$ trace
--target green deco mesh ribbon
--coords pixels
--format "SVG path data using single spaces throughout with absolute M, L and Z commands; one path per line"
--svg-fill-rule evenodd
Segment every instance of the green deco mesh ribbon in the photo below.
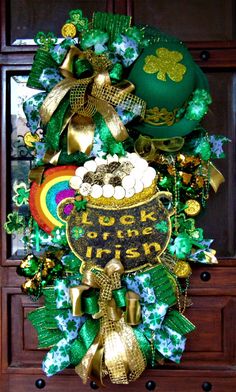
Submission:
M 36 330 L 38 335 L 38 348 L 46 348 L 54 345 L 58 343 L 62 339 L 64 335 L 58 328 L 55 319 L 57 315 L 61 314 L 61 310 L 56 309 L 56 303 L 54 289 L 53 287 L 51 288 L 47 288 L 43 290 L 44 297 L 45 301 L 45 306 L 37 309 L 28 314 L 28 318 Z
M 131 18 L 130 16 L 122 15 L 117 14 L 115 15 L 108 13 L 99 12 L 95 12 L 93 16 L 93 28 L 96 29 L 104 31 L 109 33 L 110 39 L 112 41 L 114 40 L 116 35 L 123 32 L 130 27 L 131 22 Z

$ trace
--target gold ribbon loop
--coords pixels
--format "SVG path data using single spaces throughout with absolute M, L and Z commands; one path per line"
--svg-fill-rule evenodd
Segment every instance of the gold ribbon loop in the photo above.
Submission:
M 82 304 L 82 295 L 84 292 L 85 291 L 89 289 L 89 286 L 85 285 L 81 285 L 79 286 L 70 288 L 69 290 L 69 294 L 72 302 L 72 315 L 75 316 L 82 316 L 84 312 L 83 313 Z
M 70 122 L 68 126 L 67 147 L 68 155 L 77 152 L 75 151 L 80 151 L 88 155 L 90 154 L 92 146 L 94 136 L 95 126 L 91 118 L 77 115 L 74 115 Z
M 139 295 L 131 291 L 128 291 L 126 294 L 126 309 L 125 320 L 127 324 L 132 325 L 138 325 L 141 321 L 141 308 L 139 300 L 140 299 Z
M 116 272 L 120 274 L 121 276 L 124 272 L 124 268 L 120 260 L 113 258 L 107 263 L 104 270 L 106 274 L 110 277 L 111 276 Z

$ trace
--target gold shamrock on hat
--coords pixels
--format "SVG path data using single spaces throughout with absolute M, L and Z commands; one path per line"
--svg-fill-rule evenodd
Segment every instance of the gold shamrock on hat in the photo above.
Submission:
M 186 71 L 186 67 L 182 64 L 178 63 L 183 59 L 183 55 L 177 51 L 171 51 L 165 48 L 158 48 L 156 51 L 156 55 L 148 55 L 145 59 L 145 64 L 143 70 L 147 73 L 153 74 L 157 72 L 157 79 L 164 81 L 166 81 L 166 75 L 168 75 L 171 80 L 175 82 L 180 82 L 183 78 Z

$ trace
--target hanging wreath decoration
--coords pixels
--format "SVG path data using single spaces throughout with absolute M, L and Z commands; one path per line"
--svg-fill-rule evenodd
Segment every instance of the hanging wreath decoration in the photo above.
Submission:
M 131 17 L 95 12 L 91 22 L 78 10 L 72 10 L 62 30 L 63 40 L 59 42 L 53 33 L 38 32 L 35 39 L 38 46 L 27 85 L 40 91 L 25 102 L 23 106 L 30 132 L 25 135 L 25 143 L 34 155 L 34 165 L 29 174 L 30 186 L 15 183 L 13 202 L 19 210 L 9 214 L 5 226 L 7 233 L 24 232 L 23 240 L 29 251 L 17 269 L 18 274 L 26 278 L 21 289 L 34 300 L 44 296 L 44 306 L 31 312 L 28 317 L 38 333 L 38 347 L 50 349 L 43 361 L 43 369 L 49 377 L 72 365 L 85 384 L 90 377 L 102 386 L 104 377 L 109 376 L 112 383 L 126 384 L 137 379 L 147 367 L 155 367 L 167 360 L 179 363 L 185 347 L 186 337 L 196 327 L 183 315 L 190 302 L 187 297 L 193 263 L 217 264 L 215 252 L 211 247 L 212 240 L 205 239 L 203 229 L 197 226 L 196 218 L 206 206 L 211 187 L 216 191 L 224 179 L 213 163 L 214 159 L 224 157 L 223 145 L 228 139 L 219 135 L 210 135 L 199 123 L 207 112 L 211 99 L 206 78 L 182 42 L 151 27 L 131 27 Z M 24 203 L 29 205 L 30 217 L 21 214 L 21 207 Z

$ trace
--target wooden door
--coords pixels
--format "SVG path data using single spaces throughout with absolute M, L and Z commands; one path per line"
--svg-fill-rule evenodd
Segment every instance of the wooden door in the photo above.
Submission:
M 7 213 L 11 208 L 11 185 L 15 178 L 24 179 L 30 166 L 31 158 L 24 150 L 22 143 L 22 136 L 25 130 L 20 111 L 21 101 L 29 92 L 24 88 L 25 78 L 30 68 L 36 48 L 27 39 L 32 39 L 38 30 L 52 30 L 58 33 L 70 9 L 81 8 L 88 17 L 95 10 L 132 14 L 134 24 L 148 24 L 157 26 L 164 31 L 177 36 L 187 43 L 195 59 L 208 75 L 213 99 L 210 113 L 207 117 L 205 123 L 210 132 L 223 134 L 232 139 L 227 148 L 227 158 L 218 164 L 227 181 L 216 194 L 212 194 L 206 213 L 200 220 L 206 232 L 208 238 L 214 238 L 219 260 L 219 266 L 195 266 L 191 283 L 190 296 L 194 304 L 187 312 L 187 316 L 197 327 L 196 331 L 189 336 L 186 351 L 180 365 L 167 364 L 154 370 L 147 370 L 137 382 L 125 387 L 107 385 L 107 390 L 112 391 L 128 390 L 135 391 L 155 390 L 164 392 L 181 391 L 195 392 L 200 391 L 233 392 L 236 388 L 236 261 L 235 257 L 236 243 L 235 216 L 235 172 L 236 52 L 236 17 L 234 0 L 168 0 L 164 1 L 154 0 L 91 1 L 83 0 L 1 0 L 1 51 L 0 55 L 2 92 L 1 109 L 1 254 L 1 300 L 0 337 L 1 343 L 0 362 L 1 366 L 0 385 L 0 392 L 31 392 L 40 389 L 50 392 L 54 391 L 61 392 L 67 390 L 71 392 L 84 391 L 97 388 L 94 384 L 83 385 L 72 369 L 68 369 L 58 376 L 46 378 L 39 367 L 45 351 L 37 349 L 37 341 L 36 334 L 26 317 L 27 313 L 39 305 L 20 293 L 21 280 L 14 271 L 24 251 L 18 237 L 10 238 L 3 232 L 3 225 Z

